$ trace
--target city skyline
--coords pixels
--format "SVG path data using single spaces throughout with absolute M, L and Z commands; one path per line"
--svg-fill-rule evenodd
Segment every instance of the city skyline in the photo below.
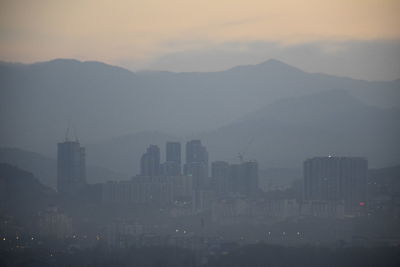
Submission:
M 114 0 L 0 0 L 0 266 L 53 267 L 124 267 L 128 266 L 167 267 L 215 267 L 371 266 L 399 267 L 400 263 L 400 18 L 400 0 L 217 0 Z

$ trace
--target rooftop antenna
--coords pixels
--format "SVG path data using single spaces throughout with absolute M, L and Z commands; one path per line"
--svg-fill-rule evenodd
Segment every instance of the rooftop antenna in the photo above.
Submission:
M 70 125 L 70 121 L 69 119 L 68 124 L 65 135 L 65 141 L 68 142 L 69 141 L 69 137 Z

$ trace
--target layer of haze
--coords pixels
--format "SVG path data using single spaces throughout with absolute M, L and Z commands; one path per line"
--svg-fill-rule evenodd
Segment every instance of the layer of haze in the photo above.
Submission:
M 113 1 L 85 0 L 54 1 L 48 0 L 5 0 L 0 2 L 0 60 L 18 62 L 32 62 L 49 60 L 55 58 L 74 58 L 82 60 L 95 60 L 126 67 L 133 70 L 144 69 L 161 69 L 177 71 L 190 71 L 219 70 L 236 65 L 259 62 L 270 57 L 279 58 L 310 71 L 319 71 L 365 79 L 389 80 L 399 78 L 400 68 L 398 48 L 400 43 L 400 0 L 329 0 L 325 1 L 313 0 L 302 1 L 296 0 L 267 1 L 245 0 L 194 1 L 182 0 Z M 219 57 L 208 56 L 211 52 Z M 316 55 L 322 51 L 324 56 Z M 366 67 L 376 63 L 375 67 Z

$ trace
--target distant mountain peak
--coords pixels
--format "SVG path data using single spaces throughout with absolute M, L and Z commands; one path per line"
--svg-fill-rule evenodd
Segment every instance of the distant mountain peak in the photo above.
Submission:
M 134 75 L 134 72 L 131 71 L 122 67 L 112 65 L 98 61 L 83 61 L 75 59 L 67 58 L 57 58 L 49 61 L 39 62 L 31 64 L 25 65 L 28 66 L 37 67 L 48 68 L 52 69 L 59 68 L 63 71 L 69 70 L 67 71 L 76 70 L 83 71 L 83 69 L 90 69 L 93 71 L 104 71 L 106 72 L 111 70 L 126 74 L 129 76 Z
M 271 58 L 263 62 L 256 65 L 254 66 L 263 67 L 267 67 L 277 69 L 286 69 L 291 70 L 305 72 L 300 69 L 284 62 L 276 59 Z
M 291 66 L 279 60 L 272 58 L 271 58 L 267 60 L 256 65 L 280 65 Z
M 306 73 L 300 69 L 283 62 L 272 58 L 257 64 L 251 65 L 242 65 L 234 67 L 228 70 L 228 71 L 249 70 L 253 70 L 272 71 L 284 71 L 297 72 Z

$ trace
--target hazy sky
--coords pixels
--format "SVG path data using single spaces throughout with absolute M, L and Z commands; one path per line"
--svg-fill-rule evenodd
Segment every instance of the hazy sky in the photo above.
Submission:
M 96 60 L 127 67 L 131 69 L 164 69 L 178 71 L 193 71 L 218 70 L 240 64 L 256 63 L 274 57 L 310 71 L 320 71 L 366 79 L 400 79 L 400 29 L 400 0 L 282 0 L 276 1 L 258 0 L 143 0 L 139 1 L 67 0 L 0 0 L 0 60 L 26 62 L 44 61 L 55 58 L 74 58 L 84 60 Z

